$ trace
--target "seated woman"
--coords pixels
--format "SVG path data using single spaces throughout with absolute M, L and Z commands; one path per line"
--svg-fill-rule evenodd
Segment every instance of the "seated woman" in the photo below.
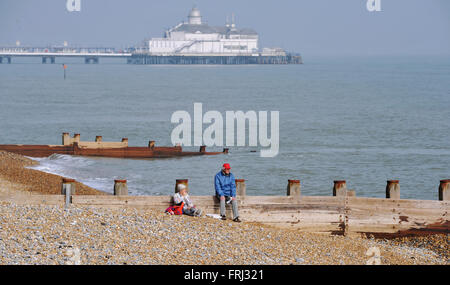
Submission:
M 201 216 L 202 212 L 201 210 L 195 207 L 195 206 L 190 199 L 186 186 L 180 183 L 177 187 L 178 193 L 174 194 L 173 198 L 174 200 L 174 204 L 177 205 L 183 205 L 182 209 L 182 213 L 187 215 L 194 216 Z

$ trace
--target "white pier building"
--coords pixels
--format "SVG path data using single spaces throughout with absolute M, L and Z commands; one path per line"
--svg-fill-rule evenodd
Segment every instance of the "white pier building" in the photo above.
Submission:
M 231 56 L 242 55 L 259 55 L 258 39 L 258 35 L 254 30 L 245 28 L 239 29 L 235 26 L 234 14 L 232 18 L 231 24 L 227 22 L 225 26 L 211 26 L 202 21 L 202 17 L 200 11 L 194 7 L 190 12 L 188 16 L 188 22 L 183 22 L 167 30 L 163 38 L 153 38 L 148 41 L 146 47 L 151 55 L 206 55 L 211 56 L 218 55 L 222 56 L 227 55 Z M 280 49 L 275 51 L 279 53 Z M 269 51 L 274 53 L 274 50 Z M 279 55 L 286 55 L 284 53 Z

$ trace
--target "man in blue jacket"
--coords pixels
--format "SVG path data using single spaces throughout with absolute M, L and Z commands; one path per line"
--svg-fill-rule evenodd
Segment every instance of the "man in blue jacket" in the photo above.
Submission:
M 233 214 L 233 221 L 238 222 L 242 222 L 239 218 L 238 209 L 236 198 L 236 186 L 235 179 L 234 175 L 230 172 L 231 168 L 229 164 L 224 163 L 221 171 L 215 175 L 215 182 L 214 180 L 216 196 L 220 201 L 220 214 L 222 220 L 226 220 L 226 215 L 225 204 L 231 202 L 232 206 Z

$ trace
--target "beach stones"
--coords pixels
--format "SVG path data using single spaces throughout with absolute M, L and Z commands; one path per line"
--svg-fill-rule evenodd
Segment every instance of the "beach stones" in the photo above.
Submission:
M 126 209 L 107 209 L 92 207 L 72 207 L 66 211 L 61 206 L 21 206 L 0 201 L 0 264 L 226 264 L 366 264 L 368 258 L 365 254 L 370 247 L 375 246 L 380 248 L 381 264 L 445 264 L 448 253 L 448 241 L 439 237 L 427 237 L 405 246 L 405 242 L 397 241 L 383 241 L 358 237 L 328 236 L 301 232 L 290 229 L 282 229 L 248 223 L 230 223 L 211 218 L 196 218 L 185 216 L 166 216 L 162 211 Z

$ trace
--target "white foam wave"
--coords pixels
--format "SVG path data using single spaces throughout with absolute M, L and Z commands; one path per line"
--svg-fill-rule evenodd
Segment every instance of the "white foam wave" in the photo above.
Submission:
M 30 158 L 40 163 L 38 165 L 30 166 L 28 168 L 52 174 L 75 179 L 80 182 L 95 189 L 110 192 L 112 178 L 101 177 L 97 177 L 98 173 L 96 174 L 95 161 L 88 158 L 76 156 L 58 154 L 54 154 L 44 158 Z

